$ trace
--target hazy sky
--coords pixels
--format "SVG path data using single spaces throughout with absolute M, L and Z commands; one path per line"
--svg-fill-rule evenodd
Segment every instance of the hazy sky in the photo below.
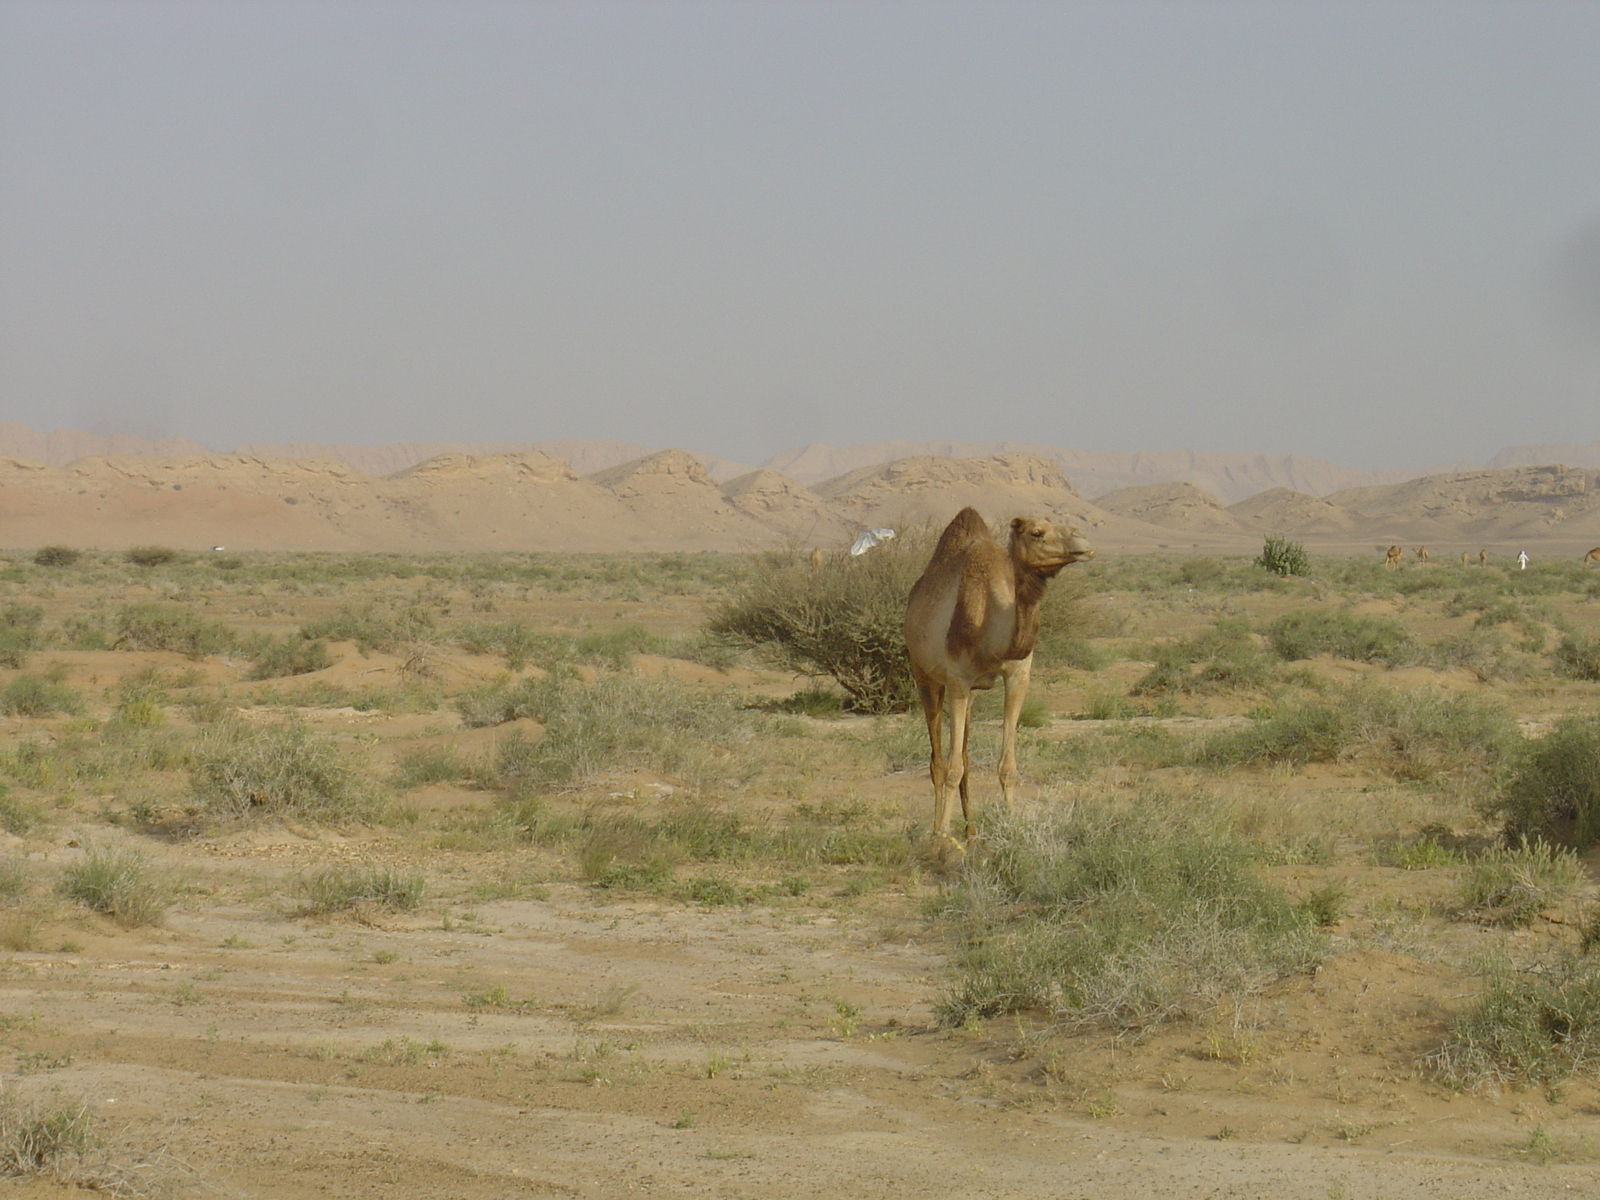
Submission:
M 806 441 L 1017 438 L 1093 449 L 1295 451 L 1367 468 L 1484 459 L 1505 444 L 1600 439 L 1600 3 L 1354 3 L 644 2 L 0 0 L 0 416 L 37 427 L 185 434 L 219 449 L 244 441 L 532 440 L 576 435 L 691 447 L 751 462 Z

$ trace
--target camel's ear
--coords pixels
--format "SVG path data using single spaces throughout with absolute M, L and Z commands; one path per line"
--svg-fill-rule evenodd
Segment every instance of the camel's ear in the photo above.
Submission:
M 1010 527 L 1013 533 L 1021 532 L 1026 518 L 1019 516 L 1013 518 L 1010 523 Z

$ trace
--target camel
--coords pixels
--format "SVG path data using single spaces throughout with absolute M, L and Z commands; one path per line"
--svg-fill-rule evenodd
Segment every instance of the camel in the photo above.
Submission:
M 823 565 L 824 557 L 820 547 L 813 547 L 810 552 L 809 559 L 809 564 L 812 570 L 818 569 Z
M 1478 555 L 1479 566 L 1486 566 L 1488 559 L 1486 548 L 1480 548 Z
M 1396 545 L 1390 545 L 1387 550 L 1384 564 L 1386 568 L 1393 569 L 1399 569 L 1402 551 L 1400 546 Z
M 1429 562 L 1429 554 L 1426 546 L 1420 546 L 1414 549 L 1419 562 Z
M 1466 550 L 1461 553 L 1461 565 L 1469 565 L 1469 554 Z
M 968 842 L 977 835 L 969 798 L 968 761 L 972 691 L 990 689 L 999 678 L 1004 682 L 1003 734 L 998 776 L 1006 804 L 1012 805 L 1018 776 L 1015 755 L 1016 729 L 1031 675 L 1033 652 L 1039 628 L 1039 607 L 1048 582 L 1070 563 L 1093 557 L 1094 551 L 1076 528 L 1060 528 L 1045 520 L 1020 516 L 1011 520 L 1008 546 L 1000 546 L 977 510 L 967 506 L 944 529 L 929 562 L 909 594 L 905 622 L 906 644 L 931 743 L 930 773 L 935 795 L 933 842 L 954 844 L 959 854 L 965 849 L 949 835 L 952 793 L 959 791 Z M 948 703 L 950 725 L 949 752 L 942 750 L 943 716 Z
M 1586 568 L 1590 561 L 1600 562 L 1600 545 L 1588 551 L 1583 560 L 1583 564 Z

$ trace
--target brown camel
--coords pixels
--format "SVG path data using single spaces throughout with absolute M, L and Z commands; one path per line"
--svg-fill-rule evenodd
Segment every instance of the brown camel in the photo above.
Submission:
M 1429 554 L 1426 546 L 1418 546 L 1415 550 L 1419 562 L 1429 562 Z
M 1039 606 L 1048 582 L 1070 563 L 1094 556 L 1088 541 L 1074 528 L 1062 529 L 1044 520 L 1018 516 L 1010 522 L 1009 546 L 1000 546 L 979 513 L 969 506 L 958 513 L 943 532 L 926 568 L 910 592 L 905 621 L 906 643 L 931 742 L 930 773 L 935 793 L 933 840 L 948 843 L 952 793 L 959 790 L 968 841 L 976 835 L 969 795 L 968 760 L 972 691 L 988 689 L 1003 678 L 1005 696 L 999 778 L 1007 805 L 1012 804 L 1017 777 L 1015 754 L 1016 730 L 1031 673 L 1032 658 L 1040 621 Z M 949 756 L 942 751 L 942 724 L 947 701 L 950 721 Z
M 1461 553 L 1461 561 L 1462 565 L 1469 565 L 1469 554 L 1466 550 Z
M 814 570 L 818 569 L 823 565 L 824 557 L 820 547 L 813 547 L 810 552 L 809 559 L 809 565 Z
M 1486 566 L 1488 559 L 1486 548 L 1480 548 L 1478 555 L 1479 566 Z
M 1584 558 L 1584 565 L 1586 568 L 1590 561 L 1600 562 L 1600 547 L 1595 547 L 1587 552 Z
M 1387 550 L 1384 564 L 1386 568 L 1393 569 L 1400 569 L 1402 549 L 1397 545 L 1390 545 Z

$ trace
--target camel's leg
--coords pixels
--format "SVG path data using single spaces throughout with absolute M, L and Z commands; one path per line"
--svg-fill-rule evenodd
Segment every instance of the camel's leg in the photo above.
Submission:
M 930 744 L 930 777 L 934 791 L 935 805 L 934 830 L 937 837 L 946 807 L 945 796 L 945 780 L 946 770 L 942 750 L 942 731 L 945 687 L 919 676 L 916 681 L 920 700 L 923 708 Z
M 1014 807 L 1016 786 L 1018 779 L 1015 749 L 1016 736 L 1021 712 L 1030 683 L 1032 655 L 1009 663 L 1003 668 L 1005 685 L 1002 746 L 999 764 L 999 777 L 1003 796 L 1008 808 Z
M 970 726 L 971 692 L 958 684 L 947 685 L 946 695 L 951 725 L 951 741 L 946 758 L 944 783 L 936 810 L 935 837 L 949 837 L 951 790 L 959 790 L 965 814 L 967 802 L 967 736 Z
M 962 743 L 962 772 L 959 790 L 964 821 L 964 838 L 969 843 L 976 838 L 976 833 L 969 793 L 971 775 L 970 770 L 970 753 L 972 717 L 971 694 L 967 693 L 968 705 Z

